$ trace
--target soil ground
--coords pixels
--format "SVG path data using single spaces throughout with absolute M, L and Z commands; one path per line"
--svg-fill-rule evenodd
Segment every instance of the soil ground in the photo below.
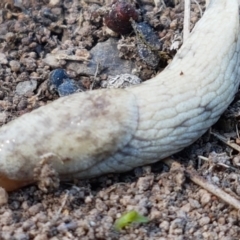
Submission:
M 191 181 L 186 170 L 192 168 L 209 183 L 223 190 L 235 199 L 240 201 L 238 142 L 240 142 L 238 133 L 239 104 L 237 95 L 235 100 L 217 124 L 197 142 L 172 158 L 176 160 L 171 167 L 161 162 L 148 166 L 141 167 L 127 173 L 103 176 L 95 179 L 61 183 L 58 189 L 45 193 L 36 186 L 29 186 L 7 194 L 1 188 L 0 195 L 0 239 L 24 240 L 31 239 L 39 240 L 52 239 L 140 239 L 240 239 L 239 211 L 229 204 Z M 162 50 L 168 57 L 159 63 L 157 70 L 151 67 L 139 57 L 136 47 L 137 40 L 133 32 L 123 36 L 109 31 L 104 24 L 103 17 L 110 4 L 110 0 L 89 1 L 85 0 L 36 0 L 8 1 L 4 0 L 0 4 L 0 126 L 23 114 L 48 103 L 59 97 L 57 93 L 49 88 L 49 73 L 55 68 L 64 68 L 71 78 L 75 80 L 87 90 L 100 88 L 101 82 L 107 79 L 108 73 L 101 70 L 95 74 L 83 74 L 88 61 L 89 53 L 93 47 L 112 38 L 116 38 L 120 57 L 134 63 L 134 72 L 143 80 L 149 79 L 166 66 L 182 43 L 183 15 L 183 1 L 165 1 L 165 5 L 160 1 L 141 0 L 132 1 L 140 13 L 139 21 L 147 21 L 162 40 Z M 130 225 L 117 232 L 113 223 L 126 212 L 134 210 L 150 219 L 147 223 Z M 191 10 L 191 29 L 200 17 L 205 5 L 205 1 L 197 0 L 198 4 L 192 1 Z M 75 70 L 82 66 L 82 72 Z M 80 62 L 77 57 L 85 58 Z M 59 60 L 60 54 L 65 56 Z M 69 60 L 66 56 L 70 56 L 73 60 Z

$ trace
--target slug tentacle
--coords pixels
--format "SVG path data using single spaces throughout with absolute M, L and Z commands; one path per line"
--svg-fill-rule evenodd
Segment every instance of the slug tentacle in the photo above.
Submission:
M 8 190 L 12 190 L 27 184 L 34 182 L 34 170 L 39 164 L 44 156 L 51 155 L 50 162 L 63 181 L 73 178 L 87 178 L 111 172 L 123 172 L 144 164 L 155 162 L 181 150 L 195 141 L 212 125 L 218 120 L 220 116 L 232 101 L 239 85 L 240 77 L 240 53 L 238 0 L 212 0 L 202 19 L 198 23 L 169 66 L 157 76 L 139 86 L 123 89 L 98 90 L 84 93 L 79 93 L 64 97 L 19 118 L 4 126 L 0 130 L 0 185 Z

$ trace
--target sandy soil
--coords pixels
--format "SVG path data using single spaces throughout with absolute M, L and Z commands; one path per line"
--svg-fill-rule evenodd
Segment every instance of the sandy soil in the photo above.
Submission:
M 31 239 L 39 240 L 50 239 L 154 239 L 239 239 L 240 233 L 238 209 L 192 181 L 191 169 L 196 169 L 195 175 L 203 177 L 205 185 L 212 184 L 215 189 L 220 188 L 235 200 L 240 201 L 238 142 L 240 142 L 237 131 L 239 112 L 239 96 L 212 130 L 215 134 L 207 133 L 193 145 L 172 157 L 172 166 L 164 162 L 139 168 L 124 174 L 114 174 L 89 180 L 61 183 L 58 189 L 45 193 L 36 186 L 30 186 L 8 194 L 0 188 L 0 239 L 24 240 Z M 56 91 L 49 87 L 49 73 L 56 68 L 63 68 L 85 90 L 100 88 L 103 81 L 107 79 L 109 72 L 103 68 L 96 72 L 96 63 L 92 69 L 85 68 L 94 55 L 91 49 L 111 38 L 116 38 L 118 55 L 130 66 L 130 62 L 134 64 L 128 71 L 133 72 L 143 80 L 155 75 L 159 69 L 164 68 L 171 59 L 182 42 L 183 16 L 183 1 L 176 1 L 175 7 L 172 1 L 165 1 L 166 7 L 161 4 L 157 7 L 149 0 L 133 1 L 139 13 L 139 21 L 147 20 L 162 41 L 162 56 L 166 56 L 161 59 L 156 70 L 139 57 L 136 47 L 137 39 L 134 32 L 121 36 L 107 29 L 103 21 L 104 15 L 109 7 L 110 1 L 106 0 L 92 1 L 75 0 L 9 1 L 4 0 L 0 4 L 0 126 L 23 114 L 48 103 L 59 97 Z M 150 219 L 147 223 L 130 225 L 119 231 L 114 228 L 114 222 L 126 212 L 134 210 Z M 191 6 L 191 29 L 199 18 L 204 8 L 205 1 L 197 0 L 201 8 L 194 2 Z M 227 139 L 233 140 L 230 144 Z

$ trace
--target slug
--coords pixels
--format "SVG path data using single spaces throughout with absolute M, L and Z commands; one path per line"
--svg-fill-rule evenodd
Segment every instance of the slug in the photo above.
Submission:
M 240 77 L 240 66 L 239 51 L 240 47 L 239 28 L 238 0 L 212 0 L 200 21 L 196 25 L 189 37 L 184 43 L 170 64 L 160 74 L 138 86 L 131 87 L 126 89 L 104 89 L 75 94 L 61 98 L 49 104 L 22 116 L 0 128 L 0 186 L 10 191 L 35 182 L 34 171 L 44 159 L 48 159 L 52 167 L 59 175 L 60 180 L 67 180 L 75 178 L 89 178 L 104 174 L 127 171 L 139 166 L 156 162 L 181 150 L 195 141 L 211 126 L 216 122 L 232 101 L 239 85 Z

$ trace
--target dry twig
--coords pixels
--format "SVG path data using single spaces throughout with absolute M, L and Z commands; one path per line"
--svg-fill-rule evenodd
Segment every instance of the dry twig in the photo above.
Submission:
M 97 62 L 96 69 L 94 74 L 94 78 L 92 83 L 90 87 L 90 90 L 93 90 L 96 80 L 97 75 L 99 74 L 99 69 L 100 71 L 99 67 L 100 69 L 100 64 L 101 63 Z
M 187 175 L 188 178 L 196 184 L 200 186 L 211 193 L 230 205 L 239 210 L 240 210 L 240 201 L 230 195 L 217 186 L 208 181 L 198 174 L 196 170 L 194 169 L 185 169 L 185 171 Z M 170 167 L 175 161 L 172 159 L 168 158 L 164 160 L 164 163 Z
M 185 0 L 184 13 L 184 21 L 183 36 L 183 42 L 185 42 L 188 37 L 190 33 L 190 0 Z
M 219 198 L 230 205 L 239 210 L 240 210 L 240 201 L 239 201 L 227 193 L 217 186 L 211 183 L 199 175 L 196 170 L 192 169 L 186 169 L 186 172 L 188 176 L 191 180 L 192 181 L 203 188 Z
M 200 5 L 197 0 L 193 0 L 196 4 L 198 6 L 201 17 L 203 16 L 203 12 Z
M 213 135 L 221 141 L 232 148 L 239 152 L 240 152 L 240 146 L 237 144 L 233 142 L 232 142 L 225 137 L 217 133 L 211 132 L 212 136 Z

